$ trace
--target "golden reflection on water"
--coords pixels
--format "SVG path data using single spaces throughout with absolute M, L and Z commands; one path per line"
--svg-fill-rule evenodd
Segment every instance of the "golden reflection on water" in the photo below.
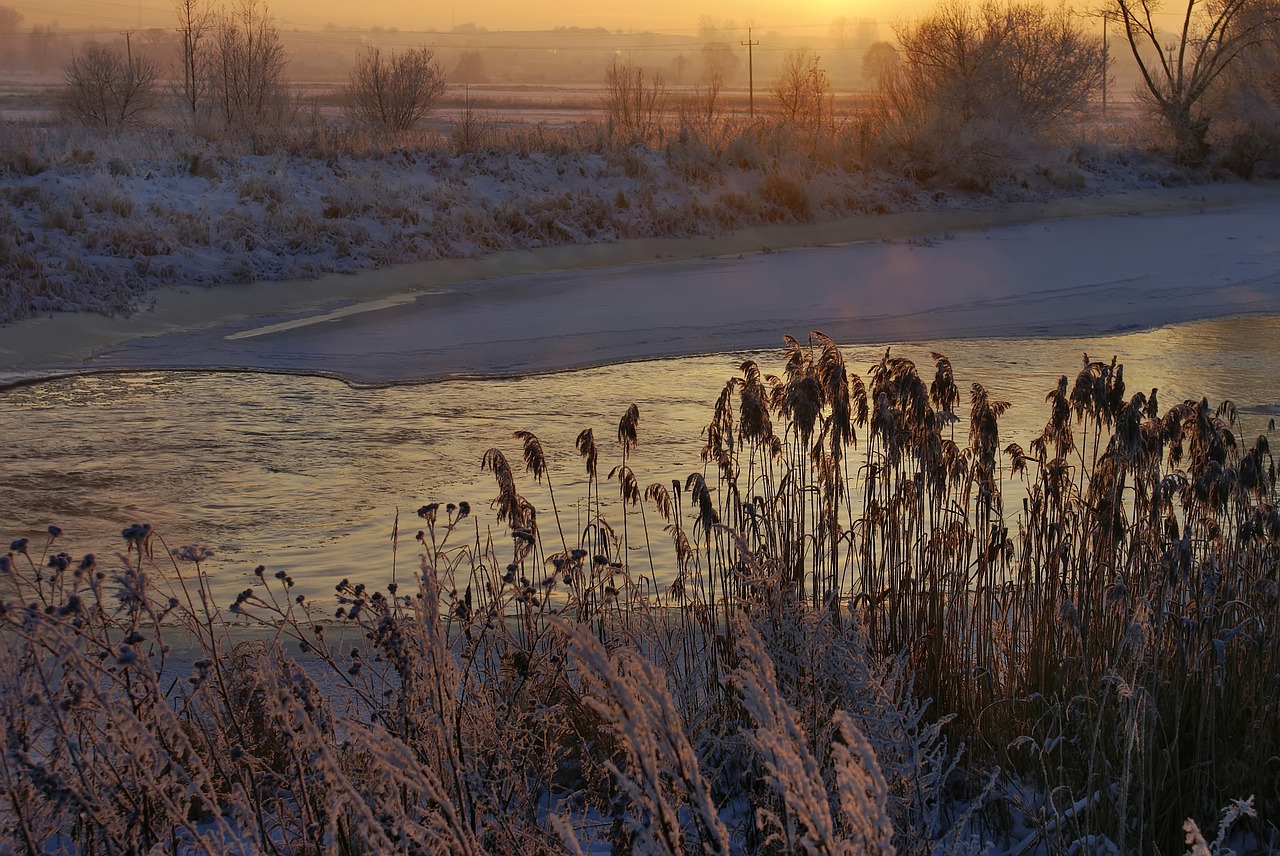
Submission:
M 544 532 L 552 531 L 546 489 L 524 474 L 514 430 L 531 430 L 543 440 L 566 532 L 581 526 L 585 474 L 572 444 L 580 429 L 592 427 L 600 447 L 602 477 L 620 460 L 615 440 L 618 420 L 632 401 L 640 405 L 639 448 L 630 461 L 641 485 L 683 478 L 700 467 L 701 430 L 724 383 L 749 356 L 767 372 L 782 373 L 781 351 L 631 363 L 537 377 L 361 389 L 324 379 L 275 375 L 159 373 L 76 377 L 0 393 L 6 419 L 0 461 L 0 539 L 28 535 L 39 549 L 45 525 L 56 522 L 66 532 L 60 549 L 106 556 L 123 547 L 119 531 L 134 521 L 151 522 L 170 547 L 202 542 L 218 553 L 210 566 L 219 598 L 229 602 L 259 563 L 291 573 L 309 596 L 325 596 L 343 576 L 376 584 L 390 580 L 392 523 L 397 507 L 401 514 L 400 569 L 413 565 L 416 508 L 428 502 L 468 500 L 480 514 L 472 537 L 489 535 L 492 482 L 478 464 L 487 447 L 502 448 L 518 474 L 519 489 L 542 511 Z M 1002 442 L 1028 443 L 1047 418 L 1043 397 L 1063 373 L 1074 379 L 1086 352 L 1093 360 L 1120 356 L 1130 394 L 1159 386 L 1162 410 L 1186 397 L 1235 400 L 1246 439 L 1261 431 L 1280 408 L 1280 318 L 1239 318 L 1093 338 L 976 340 L 893 345 L 894 353 L 913 359 L 926 379 L 932 378 L 931 349 L 950 356 L 962 391 L 976 380 L 1013 405 L 1002 422 Z M 865 378 L 884 347 L 845 348 L 847 365 Z M 649 509 L 656 551 L 666 552 L 666 541 Z M 603 495 L 617 495 L 611 482 Z

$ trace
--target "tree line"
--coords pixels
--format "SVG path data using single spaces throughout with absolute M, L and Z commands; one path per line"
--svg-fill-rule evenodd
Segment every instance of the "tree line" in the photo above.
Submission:
M 1171 160 L 1187 168 L 1203 165 L 1215 150 L 1245 173 L 1280 149 L 1280 12 L 1275 0 L 1186 1 L 1185 8 L 1156 8 L 1153 0 L 1111 0 L 1093 19 L 1019 0 L 988 0 L 979 5 L 947 0 L 917 21 L 896 27 L 896 45 L 877 41 L 865 57 L 864 75 L 877 82 L 872 105 L 859 120 L 863 147 L 887 164 L 923 177 L 949 172 L 981 176 L 997 171 L 1000 161 L 1063 138 L 1091 109 L 1107 86 L 1114 57 L 1094 26 L 1101 20 L 1136 64 L 1140 78 L 1138 103 L 1166 141 Z M 217 12 L 200 0 L 178 0 L 181 79 L 177 84 L 182 117 L 193 130 L 243 135 L 287 123 L 296 106 L 285 75 L 289 55 L 261 0 L 237 0 Z M 671 123 L 708 139 L 724 121 L 723 70 L 713 62 L 705 79 L 678 98 L 670 97 L 661 73 L 616 58 L 604 69 L 601 101 L 611 138 L 653 144 Z M 376 132 L 405 133 L 432 113 L 446 89 L 447 75 L 429 47 L 389 51 L 369 46 L 355 62 L 343 92 L 343 112 L 351 122 Z M 64 109 L 76 121 L 103 127 L 137 124 L 163 102 L 164 68 L 126 43 L 125 49 L 90 43 L 65 67 Z M 762 87 L 762 117 L 816 140 L 849 117 L 838 116 L 822 57 L 804 49 L 788 52 L 772 82 Z M 1180 25 L 1172 32 L 1155 26 L 1153 16 L 1174 12 Z

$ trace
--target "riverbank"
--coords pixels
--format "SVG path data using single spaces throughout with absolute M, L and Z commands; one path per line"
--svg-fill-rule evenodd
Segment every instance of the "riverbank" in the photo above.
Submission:
M 1280 188 L 1275 182 L 1195 186 L 969 209 L 862 216 L 813 224 L 744 229 L 714 237 L 634 240 L 499 253 L 474 259 L 433 261 L 315 279 L 159 290 L 150 309 L 124 318 L 72 313 L 22 321 L 4 328 L 0 353 L 0 379 L 10 382 L 77 371 L 174 368 L 241 369 L 334 375 L 357 383 L 380 384 L 472 376 L 508 376 L 644 358 L 772 346 L 785 331 L 801 336 L 814 327 L 848 343 L 969 336 L 1090 334 L 1145 328 L 1201 318 L 1280 311 Z

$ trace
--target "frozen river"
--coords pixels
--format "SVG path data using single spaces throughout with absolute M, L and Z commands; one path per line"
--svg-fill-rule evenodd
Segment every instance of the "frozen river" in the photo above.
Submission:
M 324 595 L 343 576 L 379 583 L 390 579 L 392 526 L 398 508 L 401 515 L 400 569 L 414 566 L 415 509 L 426 502 L 470 501 L 482 528 L 505 538 L 487 508 L 496 490 L 479 463 L 486 448 L 500 447 L 517 469 L 518 487 L 542 511 L 544 532 L 553 531 L 545 489 L 523 474 L 515 430 L 531 430 L 544 441 L 566 530 L 575 524 L 586 479 L 572 442 L 582 428 L 593 427 L 601 450 L 601 477 L 617 462 L 617 420 L 633 401 L 640 408 L 639 447 L 631 462 L 641 485 L 683 478 L 700 467 L 701 430 L 723 385 L 748 355 L 770 372 L 782 373 L 780 350 L 634 362 L 525 378 L 357 388 L 326 378 L 266 373 L 162 372 L 86 375 L 0 391 L 5 441 L 0 448 L 0 537 L 30 536 L 38 544 L 48 523 L 64 528 L 63 550 L 109 555 L 123 546 L 119 530 L 134 522 L 151 522 L 170 547 L 204 543 L 216 552 L 211 567 L 219 599 L 230 601 L 259 563 L 291 573 L 308 595 Z M 1158 386 L 1162 411 L 1185 397 L 1231 398 L 1239 406 L 1244 437 L 1260 433 L 1280 410 L 1280 317 L 1248 317 L 1169 326 L 1146 332 L 1087 338 L 1001 338 L 892 344 L 931 378 L 930 349 L 950 356 L 962 391 L 975 380 L 1014 405 L 1003 420 L 1001 442 L 1026 442 L 1046 420 L 1045 395 L 1062 373 L 1075 378 L 1084 351 L 1097 360 L 1119 356 L 1130 393 Z M 885 346 L 861 345 L 844 349 L 848 367 L 864 377 Z

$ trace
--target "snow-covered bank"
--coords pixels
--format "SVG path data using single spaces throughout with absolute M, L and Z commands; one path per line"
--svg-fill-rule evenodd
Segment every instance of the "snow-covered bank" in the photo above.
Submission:
M 158 310 L 131 318 L 67 315 L 14 324 L 0 344 L 0 371 L 10 380 L 51 372 L 104 368 L 235 368 L 332 374 L 363 382 L 381 383 L 471 375 L 510 375 L 641 358 L 773 346 L 782 333 L 820 329 L 848 343 L 1014 334 L 1086 334 L 1140 328 L 1224 315 L 1280 312 L 1280 188 L 1273 184 L 1227 185 L 968 211 L 928 212 L 737 232 L 717 238 L 632 242 L 495 255 L 482 260 L 403 266 L 349 277 L 162 293 Z
M 698 153 L 643 149 L 514 152 L 503 149 L 455 156 L 445 151 L 400 150 L 360 155 L 226 155 L 159 130 L 156 139 L 92 139 L 43 155 L 36 144 L 0 145 L 0 274 L 0 322 L 52 311 L 120 312 L 146 306 L 148 293 L 161 285 L 203 285 L 310 277 L 438 258 L 468 258 L 497 251 L 653 237 L 713 234 L 750 225 L 824 219 L 868 211 L 913 210 L 934 204 L 931 193 L 904 180 L 799 162 L 762 169 L 703 164 Z
M 496 252 L 660 237 L 707 236 L 778 223 L 821 222 L 852 215 L 937 210 L 1158 187 L 1187 179 L 1158 164 L 1112 160 L 1029 168 L 1027 178 L 988 197 L 963 198 L 870 168 L 852 154 L 830 157 L 798 153 L 769 138 L 740 137 L 725 152 L 713 153 L 702 142 L 673 140 L 660 150 L 593 145 L 590 141 L 541 137 L 532 131 L 483 153 L 451 154 L 446 147 L 373 151 L 353 145 L 281 145 L 267 154 L 243 154 L 161 129 L 104 136 L 62 128 L 0 126 L 0 322 L 59 311 L 123 312 L 147 307 L 156 288 L 315 277 L 328 272 L 352 272 L 429 259 L 463 259 Z

